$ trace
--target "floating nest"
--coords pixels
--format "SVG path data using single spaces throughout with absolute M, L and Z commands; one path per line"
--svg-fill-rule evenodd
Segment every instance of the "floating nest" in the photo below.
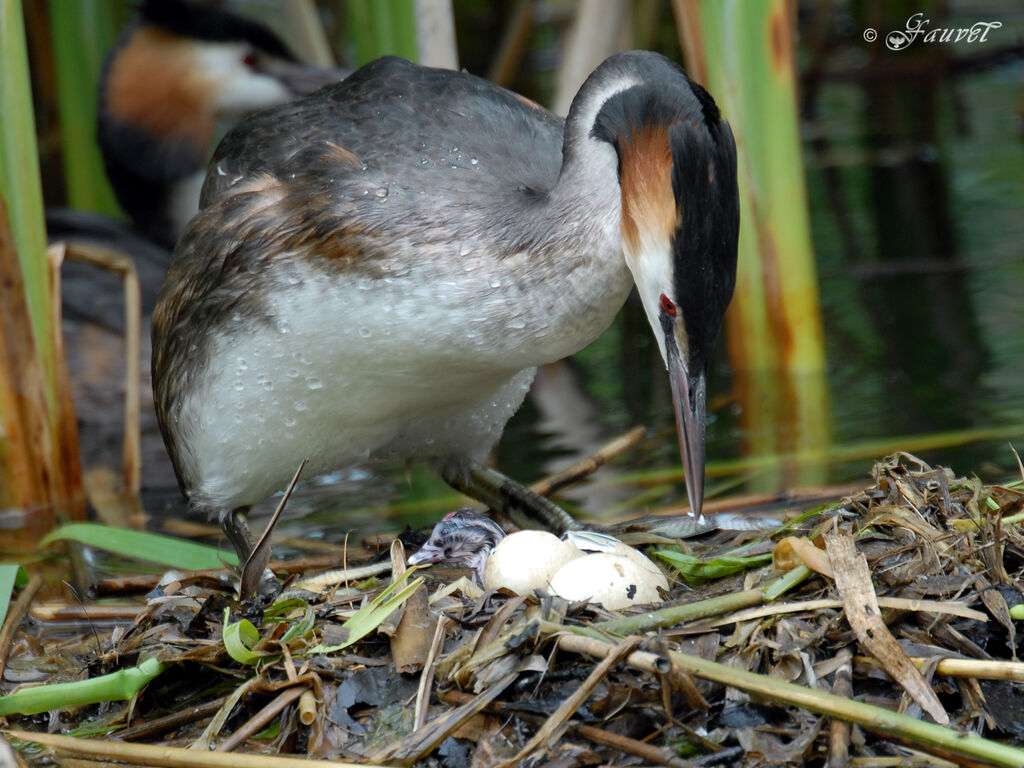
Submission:
M 260 765 L 288 765 L 287 757 L 386 765 L 507 766 L 676 765 L 1024 765 L 1024 678 L 1015 626 L 1024 558 L 1024 495 L 1018 487 L 987 486 L 901 453 L 875 465 L 871 487 L 764 532 L 718 532 L 668 545 L 659 533 L 651 551 L 673 583 L 663 603 L 612 615 L 597 606 L 542 595 L 518 596 L 482 591 L 462 572 L 435 567 L 405 571 L 403 545 L 397 540 L 383 564 L 311 577 L 292 578 L 272 605 L 238 604 L 234 577 L 226 573 L 167 575 L 130 622 L 98 623 L 83 637 L 56 637 L 29 619 L 6 629 L 12 642 L 2 692 L 9 695 L 19 682 L 107 681 L 149 675 L 147 684 L 84 700 L 60 687 L 61 705 L 20 703 L 16 694 L 0 698 L 9 740 L 22 760 L 38 765 L 69 753 L 148 765 Z M 644 543 L 645 531 L 630 531 L 633 543 Z

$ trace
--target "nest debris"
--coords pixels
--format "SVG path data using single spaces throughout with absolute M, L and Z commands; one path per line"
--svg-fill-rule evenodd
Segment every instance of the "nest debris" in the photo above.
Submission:
M 22 759 L 40 764 L 69 745 L 47 734 L 72 729 L 102 735 L 107 748 L 187 747 L 272 755 L 279 766 L 286 755 L 384 765 L 488 766 L 691 765 L 848 765 L 854 757 L 879 765 L 1022 764 L 1024 673 L 1015 626 L 1024 558 L 1024 495 L 1019 487 L 987 486 L 901 453 L 876 464 L 870 488 L 801 515 L 776 532 L 715 532 L 677 545 L 692 567 L 676 577 L 664 603 L 642 612 L 609 613 L 595 605 L 482 591 L 461 574 L 434 567 L 405 575 L 400 542 L 393 549 L 395 589 L 371 605 L 389 579 L 294 584 L 268 611 L 235 603 L 231 579 L 206 575 L 180 576 L 151 597 L 132 620 L 69 638 L 40 633 L 31 619 L 18 626 L 7 662 L 3 693 L 28 680 L 65 681 L 104 675 L 155 657 L 165 671 L 129 702 L 110 702 L 28 716 L 8 714 L 8 738 L 20 746 Z M 253 629 L 240 646 L 252 655 L 240 662 L 225 629 L 244 622 Z M 368 629 L 353 618 L 360 606 L 377 609 Z M 381 615 L 400 589 L 399 609 Z M 123 758 L 146 764 L 146 754 Z

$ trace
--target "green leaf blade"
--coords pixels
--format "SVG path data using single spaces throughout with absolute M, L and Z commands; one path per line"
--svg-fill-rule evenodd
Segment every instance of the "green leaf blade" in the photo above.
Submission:
M 185 570 L 210 570 L 222 568 L 228 565 L 237 565 L 238 561 L 234 553 L 219 550 L 215 548 L 153 533 L 111 527 L 93 523 L 74 523 L 56 528 L 41 540 L 40 545 L 44 547 L 58 540 L 70 540 L 120 555 L 127 558 L 144 560 L 165 566 Z
M 725 555 L 707 561 L 672 549 L 655 550 L 654 555 L 669 563 L 689 584 L 698 584 L 721 578 L 725 576 L 770 562 L 772 557 L 771 552 L 750 556 L 733 556 Z

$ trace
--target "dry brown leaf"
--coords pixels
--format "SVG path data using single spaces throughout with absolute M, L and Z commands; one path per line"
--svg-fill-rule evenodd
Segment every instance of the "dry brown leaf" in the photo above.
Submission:
M 975 588 L 977 589 L 983 603 L 993 616 L 1006 630 L 1010 640 L 1009 647 L 1013 660 L 1017 661 L 1016 646 L 1016 629 L 1015 622 L 1010 615 L 1009 607 L 1001 592 L 992 585 L 984 575 L 978 574 L 975 580 Z
M 396 669 L 400 673 L 410 673 L 418 671 L 422 668 L 429 652 L 434 632 L 435 622 L 430 612 L 426 585 L 421 585 L 404 604 L 403 611 L 395 632 L 390 638 L 392 656 Z M 394 583 L 407 571 L 404 547 L 401 541 L 397 539 L 392 542 L 392 578 Z
M 949 718 L 934 692 L 916 667 L 892 635 L 882 619 L 880 609 L 871 579 L 871 573 L 865 557 L 857 552 L 852 535 L 844 533 L 828 534 L 825 539 L 837 589 L 843 601 L 845 614 L 860 643 L 926 712 L 938 723 L 948 726 Z

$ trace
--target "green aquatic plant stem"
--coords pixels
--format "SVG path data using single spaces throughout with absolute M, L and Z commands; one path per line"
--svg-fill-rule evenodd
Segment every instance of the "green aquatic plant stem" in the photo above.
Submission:
M 747 455 L 776 456 L 787 452 L 825 452 L 831 440 L 823 329 L 805 183 L 797 101 L 793 5 L 786 0 L 674 0 L 682 46 L 691 74 L 709 90 L 732 128 L 736 143 L 741 217 L 736 292 L 724 330 L 735 377 L 733 391 L 742 408 Z M 772 475 L 760 481 L 762 488 L 777 487 L 782 479 L 802 485 L 818 485 L 825 481 L 820 464 L 808 463 L 789 468 L 779 463 Z
M 682 623 L 719 615 L 761 604 L 764 600 L 762 589 L 751 589 L 681 605 L 673 606 L 650 612 L 607 621 L 597 622 L 592 625 L 597 630 L 618 635 L 626 635 L 649 630 L 677 625 Z
M 346 14 L 346 43 L 354 48 L 358 63 L 363 64 L 382 55 L 398 55 L 416 62 L 419 57 L 414 0 L 350 0 L 345 4 Z
M 590 626 L 597 631 L 619 635 L 624 635 L 677 625 L 683 623 L 720 615 L 774 600 L 804 580 L 812 572 L 805 566 L 800 566 L 784 573 L 763 587 L 751 589 L 685 604 L 669 607 L 643 614 L 594 623 Z
M 122 24 L 127 17 L 126 10 L 128 3 L 123 0 L 49 0 L 50 20 L 56 78 L 65 187 L 69 206 L 119 216 L 120 210 L 106 176 L 96 137 L 97 99 L 97 86 L 105 55 L 112 48 Z
M 800 565 L 784 573 L 775 580 L 767 585 L 762 589 L 764 596 L 765 602 L 771 602 L 779 598 L 789 590 L 801 583 L 813 573 L 812 570 L 805 565 Z
M 0 0 L 0 65 L 4 74 L 0 79 L 0 191 L 6 204 L 15 247 L 21 265 L 29 311 L 32 318 L 32 330 L 38 343 L 51 337 L 50 287 L 45 255 L 46 243 L 37 149 L 21 2 L 17 0 Z M 52 376 L 53 361 L 44 361 L 44 371 Z
M 0 716 L 15 714 L 30 715 L 55 710 L 79 707 L 102 702 L 128 700 L 166 669 L 166 665 L 154 658 L 141 662 L 138 666 L 85 680 L 29 687 L 0 698 Z
M 3 732 L 8 738 L 37 743 L 66 754 L 100 759 L 106 764 L 113 760 L 134 765 L 161 766 L 168 768 L 308 768 L 319 764 L 328 765 L 332 768 L 361 768 L 365 763 L 342 762 L 334 760 L 328 762 L 278 755 L 215 752 L 179 747 L 119 742 L 108 739 L 82 739 L 61 735 L 15 730 L 8 730 Z M 384 764 L 376 768 L 388 768 Z
M 0 221 L 0 508 L 33 510 L 4 542 L 20 549 L 31 547 L 40 532 L 51 527 L 56 516 L 84 517 L 85 509 L 75 418 L 60 329 L 59 297 L 55 297 L 57 256 L 51 260 L 47 250 L 40 179 L 22 7 L 18 0 L 0 0 Z
M 947 752 L 984 761 L 997 766 L 1024 766 L 1024 750 L 982 738 L 976 734 L 935 724 L 845 697 L 787 682 L 676 651 L 668 651 L 667 656 L 676 667 L 703 679 L 744 691 L 760 700 L 798 707 L 835 719 L 858 724 L 865 728 L 917 744 L 931 746 Z M 597 641 L 576 629 L 544 622 L 541 627 L 545 634 L 560 634 L 559 649 L 604 659 L 610 656 L 617 645 L 606 640 Z M 635 652 L 625 659 L 626 663 L 645 671 L 659 672 L 655 665 L 661 655 L 644 652 Z M 571 628 L 576 636 L 563 634 Z
M 920 744 L 924 744 L 956 754 L 986 761 L 995 765 L 1015 768 L 1024 765 L 1024 750 L 1002 744 L 983 738 L 972 732 L 962 731 L 922 720 L 848 698 L 790 683 L 704 659 L 697 656 L 670 651 L 669 656 L 677 666 L 699 677 L 746 691 L 761 699 L 798 707 L 847 722 L 855 723 L 867 729 Z

